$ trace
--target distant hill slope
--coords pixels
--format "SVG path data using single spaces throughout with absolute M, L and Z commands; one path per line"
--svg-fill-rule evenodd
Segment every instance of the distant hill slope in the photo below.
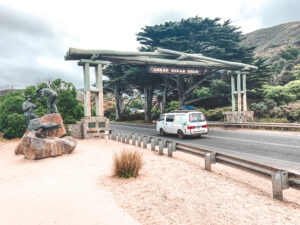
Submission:
M 246 39 L 241 44 L 251 47 L 256 47 L 255 52 L 255 56 L 271 57 L 274 61 L 280 50 L 284 50 L 288 46 L 292 46 L 300 48 L 300 21 L 296 21 L 298 22 L 293 22 L 282 24 L 267 28 L 262 29 L 249 33 L 245 35 Z

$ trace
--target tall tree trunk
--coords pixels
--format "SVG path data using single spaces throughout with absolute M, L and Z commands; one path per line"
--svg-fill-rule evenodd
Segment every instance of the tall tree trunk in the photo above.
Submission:
M 162 102 L 160 104 L 160 114 L 161 116 L 164 112 L 165 113 L 166 106 L 167 102 L 168 86 L 168 77 L 165 76 L 164 79 L 164 87 L 163 91 Z
M 185 101 L 184 88 L 183 80 L 183 76 L 178 74 L 177 77 L 177 82 L 178 96 L 179 106 L 183 106 Z
M 115 120 L 120 120 L 121 118 L 122 112 L 121 114 L 122 108 L 122 95 L 119 88 L 119 84 L 116 82 L 114 86 L 114 90 L 116 109 Z
M 145 86 L 147 87 L 144 87 L 144 95 L 145 101 L 144 108 L 145 118 L 145 122 L 151 122 L 152 117 L 151 116 L 152 103 L 153 91 L 153 87 L 149 86 Z

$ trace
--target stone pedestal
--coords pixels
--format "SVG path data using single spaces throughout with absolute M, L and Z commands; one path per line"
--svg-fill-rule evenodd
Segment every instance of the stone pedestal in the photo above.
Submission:
M 65 129 L 61 115 L 58 113 L 54 113 L 52 114 L 46 114 L 40 118 L 40 119 L 43 124 L 46 123 L 52 123 L 59 124 L 60 126 L 60 128 L 56 131 L 52 131 L 50 135 L 50 136 L 55 137 L 62 137 L 66 135 L 67 133 Z
M 39 159 L 58 156 L 64 154 L 68 154 L 72 153 L 75 148 L 77 143 L 76 143 L 75 139 L 69 136 L 68 136 L 61 138 L 56 137 L 52 138 L 44 138 L 46 139 L 36 137 L 36 131 L 32 131 L 27 134 L 23 140 L 21 144 L 21 146 L 22 152 L 26 159 Z
M 229 123 L 238 123 L 249 122 L 250 120 L 253 121 L 254 113 L 253 111 L 233 111 L 235 112 L 230 111 L 226 111 L 222 113 L 225 117 L 225 121 Z
M 15 153 L 17 155 L 24 155 L 28 159 L 39 159 L 58 156 L 64 154 L 68 154 L 72 153 L 76 146 L 76 140 L 72 137 L 66 136 L 66 131 L 60 114 L 56 113 L 57 114 L 47 114 L 39 119 L 44 124 L 51 123 L 60 124 L 60 129 L 51 131 L 46 138 L 40 138 L 35 135 L 40 130 L 32 131 L 26 130 L 26 131 L 22 138 L 20 143 L 16 146 Z
M 100 138 L 104 138 L 105 136 L 105 131 L 110 129 L 109 121 L 110 120 L 103 116 L 96 116 L 94 117 L 86 117 L 82 118 L 82 120 L 76 124 L 71 124 L 69 125 L 69 129 L 71 133 L 71 136 L 75 138 L 85 139 Z

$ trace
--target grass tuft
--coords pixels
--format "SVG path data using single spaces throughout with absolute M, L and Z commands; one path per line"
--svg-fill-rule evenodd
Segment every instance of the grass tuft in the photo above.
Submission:
M 115 176 L 127 178 L 133 177 L 137 177 L 140 170 L 143 164 L 142 155 L 137 151 L 135 151 L 131 150 L 125 149 L 119 154 L 115 153 L 113 157 L 113 172 Z

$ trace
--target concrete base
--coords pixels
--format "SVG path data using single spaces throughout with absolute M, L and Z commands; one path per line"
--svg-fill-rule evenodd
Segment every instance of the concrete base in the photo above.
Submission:
M 253 121 L 254 113 L 253 111 L 234 111 L 236 112 L 229 111 L 225 111 L 227 112 L 223 112 L 223 114 L 225 117 L 225 121 L 229 123 L 241 123 L 246 122 Z
M 70 132 L 72 137 L 80 139 L 86 139 L 101 138 L 105 138 L 105 131 L 110 129 L 110 126 L 109 119 L 103 116 L 97 116 L 93 117 L 86 117 L 82 118 L 82 120 L 76 124 L 70 124 L 69 127 Z

